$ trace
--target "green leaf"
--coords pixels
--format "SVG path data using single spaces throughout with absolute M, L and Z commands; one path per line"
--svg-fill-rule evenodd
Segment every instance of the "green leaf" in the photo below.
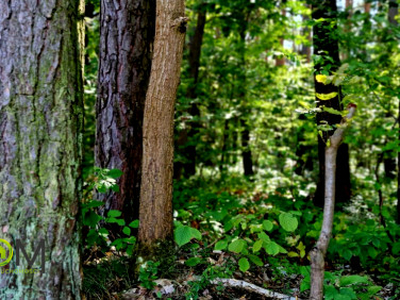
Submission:
M 316 97 L 320 100 L 321 100 L 325 101 L 330 100 L 336 97 L 339 94 L 336 92 L 333 92 L 329 93 L 316 93 Z
M 300 292 L 302 292 L 306 290 L 310 289 L 310 280 L 307 280 L 305 279 L 301 282 L 300 287 Z
M 193 267 L 197 265 L 201 262 L 201 258 L 197 257 L 191 257 L 193 258 L 188 258 L 190 259 L 186 260 L 185 264 L 188 266 Z
M 98 232 L 100 236 L 101 235 L 105 237 L 107 237 L 109 235 L 109 231 L 108 230 L 104 228 L 100 228 Z
M 241 239 L 236 239 L 238 240 L 235 240 L 229 245 L 228 250 L 232 252 L 239 253 L 241 253 L 245 246 L 246 246 L 246 242 L 245 241 Z
M 397 242 L 393 244 L 392 251 L 393 254 L 396 255 L 400 253 L 400 242 Z
M 250 266 L 249 262 L 247 258 L 241 258 L 238 263 L 239 265 L 239 267 L 240 271 L 245 272 L 250 268 Z
M 341 287 L 347 286 L 360 283 L 367 283 L 368 281 L 367 277 L 365 276 L 354 275 L 351 275 L 347 276 L 341 277 L 339 283 Z
M 174 234 L 175 240 L 178 245 L 178 246 L 182 246 L 190 242 L 191 239 L 199 235 L 194 231 L 191 229 L 195 229 L 188 226 L 181 226 L 176 229 L 175 228 Z M 201 233 L 200 236 L 201 238 Z
M 201 235 L 200 231 L 194 228 L 190 227 L 192 237 L 198 240 L 201 240 L 202 239 L 202 235 Z
M 259 240 L 255 242 L 253 246 L 253 253 L 257 252 L 262 248 L 263 244 L 263 240 Z
M 281 213 L 279 216 L 279 222 L 282 227 L 285 231 L 292 232 L 296 230 L 298 226 L 298 221 L 296 217 L 289 213 Z
M 121 170 L 117 169 L 111 169 L 108 173 L 107 175 L 110 177 L 115 179 L 120 177 L 121 175 L 122 177 L 123 172 Z
M 111 188 L 111 190 L 115 192 L 119 192 L 120 190 L 118 185 L 112 185 Z
M 329 286 L 325 285 L 324 288 L 324 295 L 326 300 L 334 300 L 337 296 L 339 294 L 337 290 L 334 286 Z
M 98 215 L 94 212 L 93 211 L 89 211 L 83 218 L 83 224 L 87 226 L 94 227 L 98 224 L 99 221 L 102 220 L 102 217 Z
M 139 220 L 135 220 L 131 222 L 128 226 L 132 228 L 138 228 L 139 226 Z
M 369 286 L 368 288 L 367 286 L 368 295 L 372 296 L 373 295 L 374 295 L 382 289 L 382 287 L 380 286 Z
M 340 295 L 345 296 L 349 297 L 347 298 L 350 299 L 357 299 L 357 297 L 352 288 L 341 288 L 340 291 Z
M 269 242 L 271 243 L 266 243 L 266 245 L 264 245 L 264 248 L 269 255 L 273 255 L 274 256 L 280 252 L 280 248 L 278 244 L 274 242 Z
M 117 210 L 110 210 L 107 215 L 109 216 L 107 217 L 115 217 L 113 218 L 120 217 L 122 214 L 122 212 Z
M 350 260 L 353 255 L 352 251 L 348 249 L 343 249 L 345 250 L 341 251 L 341 253 L 340 253 L 343 258 L 348 261 L 349 260 Z
M 378 251 L 373 247 L 369 247 L 368 249 L 368 253 L 371 258 L 375 259 L 377 257 L 378 253 Z
M 123 231 L 123 233 L 129 236 L 131 233 L 131 229 L 130 228 L 125 226 L 122 231 Z
M 265 232 L 262 232 L 258 234 L 258 238 L 264 241 L 265 242 L 270 242 L 270 238 L 269 237 Z
M 92 208 L 99 207 L 105 204 L 103 203 L 105 202 L 100 201 L 92 200 L 90 202 L 86 203 L 85 202 L 82 206 L 82 208 Z
M 227 242 L 225 241 L 219 241 L 215 244 L 214 249 L 215 250 L 223 250 L 227 248 Z
M 252 262 L 256 265 L 262 267 L 264 264 L 262 260 L 257 256 L 255 255 L 251 255 L 252 254 L 248 255 L 248 256 L 251 261 Z
M 271 231 L 273 228 L 273 224 L 272 222 L 268 220 L 264 220 L 262 224 L 262 225 L 264 229 L 264 230 L 269 231 Z
M 341 111 L 339 111 L 335 109 L 329 107 L 325 107 L 324 105 L 323 110 L 325 111 L 332 114 L 339 115 L 341 116 L 342 115 Z

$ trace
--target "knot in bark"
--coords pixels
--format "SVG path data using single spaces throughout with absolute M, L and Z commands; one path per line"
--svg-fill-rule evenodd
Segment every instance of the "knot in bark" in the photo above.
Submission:
M 175 19 L 174 19 L 172 23 L 172 28 L 176 28 L 182 34 L 186 32 L 186 26 L 189 19 L 188 17 L 179 17 Z

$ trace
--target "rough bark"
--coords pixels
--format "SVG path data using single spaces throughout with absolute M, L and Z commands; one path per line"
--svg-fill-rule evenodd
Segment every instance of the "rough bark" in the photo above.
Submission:
M 175 178 L 179 179 L 182 173 L 182 169 L 184 169 L 184 176 L 189 177 L 196 173 L 196 163 L 197 153 L 196 149 L 195 138 L 199 131 L 200 124 L 198 120 L 200 113 L 197 103 L 193 102 L 188 112 L 193 118 L 188 127 L 184 129 L 180 132 L 178 140 L 184 143 L 178 143 L 178 146 L 185 146 L 181 144 L 184 144 L 188 142 L 191 144 L 183 148 L 184 153 L 183 154 L 188 162 L 175 164 L 176 174 Z M 187 90 L 186 97 L 193 100 L 197 98 L 198 94 L 197 90 L 199 73 L 202 43 L 203 43 L 204 30 L 206 22 L 206 13 L 205 9 L 206 5 L 202 4 L 197 15 L 197 23 L 195 31 L 189 45 L 189 56 L 188 60 L 189 64 L 189 76 L 191 82 Z
M 101 0 L 101 22 L 100 53 L 98 83 L 98 100 L 96 105 L 97 123 L 96 145 L 95 149 L 97 166 L 110 169 L 116 168 L 122 170 L 123 175 L 117 180 L 121 191 L 98 195 L 99 199 L 105 201 L 105 210 L 115 209 L 121 210 L 126 221 L 130 222 L 139 217 L 139 206 L 142 156 L 142 130 L 144 106 L 150 75 L 152 50 L 155 27 L 155 0 L 127 0 L 115 1 Z
M 323 299 L 323 288 L 325 265 L 325 257 L 329 244 L 330 238 L 331 238 L 335 204 L 335 196 L 337 157 L 338 149 L 342 141 L 348 122 L 354 115 L 356 108 L 355 104 L 349 104 L 349 112 L 346 117 L 342 121 L 339 128 L 338 127 L 330 138 L 330 145 L 325 150 L 325 197 L 323 221 L 320 235 L 316 245 L 313 248 L 310 253 L 311 267 L 311 283 L 310 300 L 319 300 Z
M 156 18 L 156 30 L 154 46 L 154 53 L 149 87 L 147 93 L 144 113 L 143 134 L 143 153 L 141 197 L 140 208 L 139 242 L 144 245 L 152 245 L 155 241 L 168 239 L 172 237 L 173 230 L 172 203 L 173 148 L 173 138 L 174 108 L 179 80 L 187 18 L 185 16 L 185 9 L 184 0 L 157 0 Z
M 26 246 L 27 253 L 31 258 L 41 238 L 45 243 L 45 269 L 43 273 L 28 273 L 0 274 L 0 299 L 80 299 L 80 289 L 81 285 L 79 244 L 80 238 L 77 216 L 81 194 L 81 147 L 83 123 L 83 81 L 82 77 L 83 55 L 83 19 L 84 7 L 82 2 L 70 0 L 59 1 L 51 0 L 36 1 L 20 0 L 0 1 L 0 154 L 0 226 L 1 238 L 6 239 L 15 247 L 18 239 Z M 22 256 L 18 267 L 14 256 L 7 268 L 20 270 L 28 268 L 27 260 Z
M 312 15 L 312 19 L 317 20 L 323 18 L 327 20 L 325 21 L 316 23 L 313 27 L 313 32 L 314 54 L 322 56 L 322 60 L 314 65 L 315 75 L 319 74 L 328 64 L 332 65 L 328 73 L 334 72 L 340 64 L 338 43 L 336 31 L 336 26 L 331 27 L 331 20 L 336 18 L 337 10 L 336 1 L 332 0 L 322 2 L 318 1 L 310 1 L 313 6 Z M 349 201 L 351 194 L 350 174 L 348 145 L 343 144 L 339 147 L 337 156 L 338 164 L 336 186 L 336 201 L 341 203 Z M 319 166 L 319 181 L 317 185 L 317 190 L 314 199 L 316 205 L 322 206 L 324 199 L 325 157 L 325 144 L 332 132 L 325 131 L 322 138 L 318 136 Z M 324 106 L 333 108 L 337 110 L 342 110 L 340 87 L 330 84 L 326 85 L 315 80 L 315 89 L 316 93 L 325 94 L 336 92 L 337 96 L 329 100 L 321 100 L 316 97 L 318 107 Z M 317 124 L 320 125 L 326 123 L 330 125 L 334 125 L 340 123 L 340 116 L 331 114 L 326 112 L 321 112 L 317 114 Z M 329 56 L 333 61 L 327 60 Z

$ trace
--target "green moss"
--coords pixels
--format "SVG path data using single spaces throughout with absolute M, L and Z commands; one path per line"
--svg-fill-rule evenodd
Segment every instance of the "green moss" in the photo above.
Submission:
M 161 274 L 165 275 L 171 272 L 171 267 L 175 264 L 176 260 L 176 256 L 177 250 L 176 245 L 172 239 L 156 242 L 152 245 L 138 244 L 133 255 L 134 259 L 133 263 L 134 267 L 135 279 L 139 271 L 140 267 L 148 261 L 160 262 L 159 270 Z

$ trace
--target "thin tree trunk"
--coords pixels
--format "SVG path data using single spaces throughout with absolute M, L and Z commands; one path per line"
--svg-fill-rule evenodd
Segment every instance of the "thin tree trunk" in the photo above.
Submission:
M 154 54 L 150 82 L 146 98 L 143 128 L 143 149 L 142 180 L 140 210 L 139 241 L 142 245 L 151 246 L 158 240 L 166 240 L 172 237 L 173 230 L 172 205 L 173 148 L 173 136 L 174 108 L 180 77 L 180 71 L 186 27 L 185 7 L 184 0 L 157 0 L 156 18 L 156 31 L 154 47 Z
M 371 3 L 366 1 L 364 3 L 364 11 L 365 13 L 370 14 L 371 7 Z
M 44 240 L 45 264 L 40 273 L 20 272 L 29 268 L 27 260 L 21 255 L 18 267 L 15 255 L 7 267 L 1 267 L 20 271 L 13 273 L 2 273 L 0 277 L 0 299 L 80 299 L 81 278 L 80 273 L 80 237 L 77 219 L 82 185 L 81 176 L 83 113 L 83 24 L 84 2 L 74 0 L 56 1 L 47 0 L 39 1 L 14 0 L 0 2 L 0 154 L 0 226 L 1 238 L 6 240 L 16 249 L 18 239 L 24 245 L 28 256 L 32 258 L 40 240 Z
M 245 57 L 246 47 L 246 34 L 248 19 L 251 12 L 247 12 L 247 16 L 243 19 L 242 29 L 240 32 L 240 51 L 239 55 L 240 55 L 241 66 L 239 66 L 240 70 L 238 73 L 238 82 L 241 84 L 237 87 L 238 89 L 238 96 L 241 101 L 241 105 L 240 109 L 242 113 L 240 120 L 240 124 L 242 128 L 241 135 L 242 157 L 243 168 L 245 176 L 250 176 L 254 175 L 252 153 L 250 147 L 250 126 L 246 120 L 246 116 L 250 114 L 246 99 L 247 90 L 246 63 Z
M 340 64 L 338 41 L 335 37 L 334 31 L 336 27 L 332 28 L 330 20 L 336 17 L 337 9 L 335 0 L 321 1 L 311 1 L 313 7 L 312 18 L 316 20 L 323 18 L 327 20 L 316 23 L 313 28 L 314 54 L 321 56 L 321 51 L 327 53 L 322 56 L 323 60 L 315 64 L 315 75 L 319 74 L 329 64 L 333 64 L 326 59 L 328 55 L 334 62 L 332 67 L 327 71 L 330 73 L 334 72 Z M 336 201 L 341 203 L 349 201 L 351 194 L 350 174 L 348 145 L 342 143 L 337 153 L 338 164 L 336 184 Z M 319 181 L 317 185 L 317 190 L 314 199 L 315 205 L 323 206 L 324 199 L 325 165 L 325 144 L 332 132 L 324 131 L 322 137 L 318 136 L 319 166 Z M 315 91 L 319 94 L 325 94 L 336 93 L 336 96 L 328 100 L 321 100 L 316 96 L 317 107 L 325 106 L 333 108 L 337 110 L 342 110 L 340 87 L 330 84 L 326 85 L 315 80 Z M 326 112 L 321 112 L 317 114 L 317 125 L 327 123 L 331 126 L 340 122 L 340 116 L 331 114 Z
M 324 214 L 321 232 L 317 243 L 310 252 L 311 268 L 311 283 L 310 300 L 323 300 L 323 288 L 325 265 L 325 257 L 331 236 L 334 216 L 335 200 L 336 175 L 337 157 L 338 149 L 343 139 L 345 130 L 348 125 L 347 121 L 351 119 L 355 113 L 356 107 L 354 104 L 349 104 L 349 114 L 343 119 L 339 128 L 335 130 L 332 136 L 330 136 L 330 146 L 325 148 L 325 193 Z
M 150 75 L 152 50 L 155 27 L 155 0 L 127 0 L 115 1 L 101 0 L 101 25 L 98 98 L 96 106 L 97 122 L 96 147 L 96 166 L 111 169 L 116 168 L 122 170 L 123 174 L 118 181 L 120 191 L 106 194 L 99 194 L 98 198 L 106 202 L 105 211 L 112 209 L 121 210 L 125 219 L 129 222 L 139 217 L 139 206 L 142 152 L 142 131 L 144 104 Z

